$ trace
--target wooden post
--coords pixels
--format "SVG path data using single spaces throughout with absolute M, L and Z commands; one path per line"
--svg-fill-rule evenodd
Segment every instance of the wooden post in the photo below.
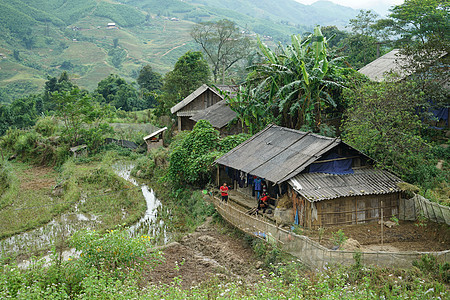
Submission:
M 220 167 L 218 163 L 217 166 L 217 185 L 220 186 Z
M 383 245 L 384 239 L 384 231 L 383 216 L 383 201 L 381 201 L 380 209 L 381 211 L 381 245 Z
M 358 213 L 357 204 L 357 197 L 355 197 L 355 224 L 358 224 L 358 218 L 357 211 Z

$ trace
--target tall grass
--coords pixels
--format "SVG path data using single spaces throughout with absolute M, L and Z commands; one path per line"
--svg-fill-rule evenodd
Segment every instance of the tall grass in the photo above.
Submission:
M 0 210 L 7 206 L 11 204 L 14 199 L 18 194 L 19 188 L 18 180 L 13 171 L 11 165 L 8 161 L 4 160 L 5 161 L 0 161 Z

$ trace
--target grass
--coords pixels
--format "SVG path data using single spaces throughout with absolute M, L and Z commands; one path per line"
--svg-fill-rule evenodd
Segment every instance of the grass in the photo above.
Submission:
M 52 196 L 51 192 L 52 184 L 56 182 L 57 174 L 54 170 L 47 168 L 42 168 L 36 169 L 25 163 L 17 162 L 12 163 L 14 181 L 14 192 L 11 192 L 9 204 L 0 210 L 0 238 L 9 236 L 21 232 L 26 231 L 49 222 L 53 217 L 59 213 L 57 203 L 60 203 L 62 199 Z
M 25 163 L 17 162 L 12 163 L 14 175 L 16 179 L 15 196 L 8 206 L 4 207 L 0 210 L 0 239 L 35 228 L 47 223 L 57 216 L 69 211 L 74 212 L 74 206 L 77 202 L 80 212 L 87 212 L 98 216 L 101 221 L 97 226 L 98 231 L 112 228 L 118 224 L 131 224 L 138 220 L 145 210 L 146 205 L 142 195 L 140 189 L 116 175 L 112 170 L 109 163 L 92 160 L 87 164 L 76 164 L 70 160 L 64 164 L 61 173 L 49 168 L 35 167 Z M 64 191 L 60 196 L 52 194 L 53 187 L 59 182 Z

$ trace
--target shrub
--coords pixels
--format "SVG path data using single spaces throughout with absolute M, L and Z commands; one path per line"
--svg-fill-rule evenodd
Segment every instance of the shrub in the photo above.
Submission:
M 415 261 L 413 262 L 413 266 L 418 267 L 423 273 L 433 276 L 437 280 L 446 283 L 450 283 L 450 263 L 446 262 L 441 264 L 437 260 L 435 256 L 426 254 L 421 257 L 421 260 Z
M 74 233 L 69 242 L 70 246 L 81 252 L 80 257 L 78 261 L 87 268 L 94 267 L 99 270 L 107 271 L 119 276 L 121 275 L 120 270 L 126 268 L 132 269 L 139 268 L 141 264 L 145 262 L 144 258 L 151 258 L 150 262 L 159 262 L 161 258 L 161 252 L 154 252 L 148 253 L 147 250 L 151 245 L 151 236 L 142 236 L 130 238 L 129 233 L 118 226 L 116 230 L 111 230 L 104 234 L 91 230 L 85 230 Z
M 333 244 L 339 247 L 340 247 L 344 244 L 347 239 L 343 230 L 341 229 L 340 228 L 337 232 L 333 233 L 332 234 L 332 238 Z
M 135 161 L 135 166 L 130 174 L 136 177 L 147 179 L 151 179 L 153 176 L 155 165 L 154 159 L 150 157 L 146 156 L 142 156 Z
M 57 121 L 55 118 L 51 117 L 44 117 L 39 119 L 36 123 L 34 127 L 35 131 L 45 137 L 47 137 L 51 136 L 57 131 L 58 127 Z
M 14 174 L 11 165 L 6 161 L 0 161 L 0 209 L 8 205 L 13 201 L 19 190 L 18 187 L 18 183 L 17 179 Z

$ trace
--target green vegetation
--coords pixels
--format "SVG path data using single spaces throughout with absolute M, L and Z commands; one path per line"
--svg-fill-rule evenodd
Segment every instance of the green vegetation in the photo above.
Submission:
M 218 278 L 200 284 L 189 289 L 182 289 L 179 284 L 184 278 L 179 278 L 169 285 L 148 285 L 142 280 L 140 272 L 151 267 L 160 261 L 160 253 L 145 252 L 143 246 L 148 247 L 146 236 L 129 240 L 120 230 L 115 230 L 104 235 L 89 231 L 79 233 L 72 239 L 78 250 L 82 250 L 81 257 L 62 262 L 54 252 L 52 260 L 46 268 L 40 263 L 35 263 L 32 268 L 22 269 L 12 265 L 0 266 L 0 295 L 4 298 L 14 297 L 19 299 L 44 298 L 70 299 L 75 297 L 79 299 L 100 299 L 121 297 L 121 299 L 236 299 L 286 298 L 307 299 L 364 299 L 421 298 L 425 299 L 436 298 L 445 299 L 450 294 L 444 283 L 439 282 L 440 270 L 448 270 L 448 266 L 440 264 L 430 257 L 424 257 L 415 270 L 397 270 L 372 267 L 361 267 L 356 259 L 354 265 L 348 267 L 328 266 L 320 273 L 310 273 L 298 262 L 284 260 L 276 264 L 271 264 L 274 270 L 267 276 L 261 273 L 257 284 L 228 279 Z M 260 243 L 256 242 L 256 246 L 262 255 L 275 250 L 259 248 Z M 141 253 L 140 259 L 134 258 L 134 253 Z M 121 251 L 114 254 L 116 249 Z
M 75 164 L 71 159 L 62 166 L 60 174 L 49 168 L 35 168 L 25 163 L 13 162 L 14 171 L 9 170 L 10 185 L 1 198 L 3 205 L 0 211 L 0 234 L 2 238 L 38 227 L 47 223 L 57 216 L 73 207 L 76 202 L 80 211 L 98 216 L 101 220 L 96 229 L 103 230 L 112 228 L 117 224 L 131 224 L 137 221 L 142 214 L 146 207 L 139 190 L 113 172 L 107 160 L 108 155 L 106 155 L 105 162 L 101 163 L 90 160 L 89 165 L 81 164 Z M 58 186 L 54 189 L 62 192 L 55 193 L 53 187 Z M 17 190 L 20 185 L 20 192 Z
M 88 299 L 109 297 L 124 293 L 124 299 L 128 297 L 130 292 L 139 294 L 138 281 L 138 272 L 146 268 L 150 268 L 161 261 L 161 254 L 157 252 L 146 252 L 151 246 L 150 241 L 146 236 L 131 238 L 121 227 L 103 234 L 93 230 L 79 231 L 70 238 L 70 244 L 80 252 L 80 257 L 72 258 L 65 262 L 54 247 L 51 260 L 45 267 L 43 261 L 34 262 L 31 268 L 22 269 L 9 265 L 1 265 L 0 270 L 0 297 L 7 298 L 28 299 L 32 298 L 71 299 L 75 297 L 81 299 Z
M 334 245 L 340 247 L 345 243 L 348 238 L 346 236 L 343 230 L 341 229 L 340 228 L 337 232 L 333 233 L 332 234 L 332 240 Z
M 162 93 L 157 99 L 158 104 L 155 112 L 155 116 L 170 115 L 170 108 L 190 94 L 203 84 L 209 83 L 210 72 L 208 65 L 201 52 L 197 51 L 188 51 L 178 59 L 173 70 L 167 73 L 164 79 L 164 84 L 162 87 Z M 190 74 L 187 77 L 186 74 Z

